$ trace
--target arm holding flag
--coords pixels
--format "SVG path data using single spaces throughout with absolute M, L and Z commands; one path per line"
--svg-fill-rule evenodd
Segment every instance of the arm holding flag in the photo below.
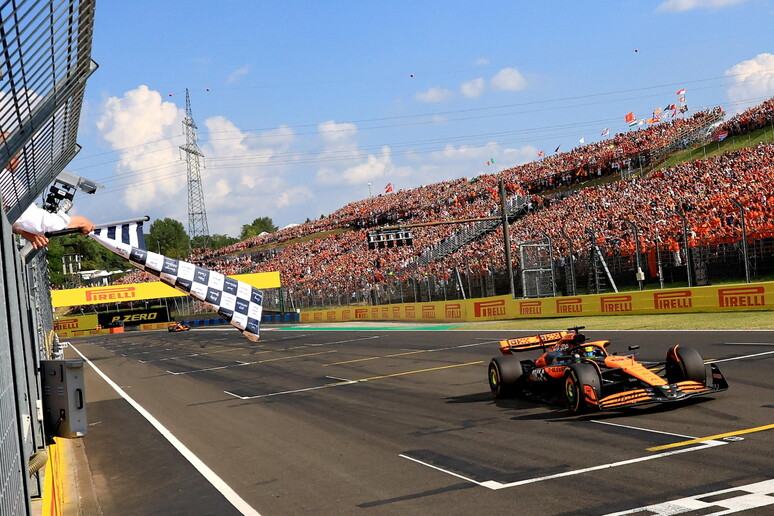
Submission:
M 86 234 L 94 230 L 94 224 L 85 217 L 76 215 L 70 216 L 62 211 L 52 213 L 33 204 L 13 223 L 13 232 L 20 235 L 31 243 L 34 249 L 45 247 L 48 243 L 52 232 L 61 231 Z

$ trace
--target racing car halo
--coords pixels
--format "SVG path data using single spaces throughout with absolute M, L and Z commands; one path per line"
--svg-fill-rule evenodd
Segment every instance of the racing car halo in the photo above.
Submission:
M 577 326 L 564 331 L 510 339 L 500 341 L 501 356 L 492 358 L 488 370 L 489 385 L 495 397 L 500 398 L 516 395 L 548 401 L 563 400 L 570 413 L 577 414 L 594 410 L 606 410 L 646 404 L 674 402 L 726 390 L 729 385 L 716 365 L 710 364 L 711 384 L 707 385 L 707 370 L 701 357 L 695 349 L 682 345 L 675 345 L 668 349 L 665 362 L 639 362 L 633 353 L 640 346 L 630 346 L 628 355 L 609 354 L 607 348 L 609 340 L 587 341 L 585 336 L 579 332 L 584 326 Z M 541 349 L 544 353 L 535 360 L 518 360 L 512 352 L 520 352 Z

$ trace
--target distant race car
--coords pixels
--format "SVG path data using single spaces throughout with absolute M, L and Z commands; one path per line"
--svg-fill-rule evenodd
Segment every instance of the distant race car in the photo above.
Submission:
M 573 415 L 596 410 L 606 410 L 655 403 L 679 402 L 694 397 L 727 390 L 728 383 L 716 365 L 710 364 L 711 384 L 707 385 L 707 370 L 697 350 L 684 345 L 675 345 L 668 349 L 665 362 L 639 362 L 633 353 L 640 346 L 630 346 L 628 355 L 609 354 L 606 348 L 611 343 L 606 340 L 586 342 L 586 336 L 578 332 L 585 327 L 579 326 L 562 331 L 499 341 L 502 355 L 491 359 L 488 370 L 489 385 L 495 397 L 500 398 L 517 395 L 549 402 L 562 401 Z M 543 354 L 535 360 L 520 360 L 512 353 L 541 349 Z
M 189 331 L 190 327 L 180 322 L 176 322 L 178 323 L 173 323 L 168 326 L 168 332 L 174 332 Z

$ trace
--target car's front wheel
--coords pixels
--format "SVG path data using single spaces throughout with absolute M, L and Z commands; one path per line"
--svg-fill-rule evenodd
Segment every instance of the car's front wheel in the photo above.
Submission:
M 601 389 L 601 381 L 598 373 L 594 365 L 581 363 L 568 366 L 563 378 L 563 395 L 567 409 L 573 414 L 581 414 L 599 406 L 594 404 L 598 402 Z M 587 401 L 588 397 L 592 399 L 592 402 Z
M 698 351 L 691 347 L 680 345 L 676 345 L 668 350 L 666 360 L 666 368 L 667 382 L 672 383 L 688 380 L 696 381 L 704 385 L 706 382 L 706 369 L 703 360 Z

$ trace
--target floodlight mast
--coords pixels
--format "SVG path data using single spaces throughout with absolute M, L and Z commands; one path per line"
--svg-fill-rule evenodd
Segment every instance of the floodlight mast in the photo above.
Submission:
M 186 116 L 183 121 L 183 125 L 187 143 L 179 147 L 186 153 L 188 204 L 188 232 L 191 240 L 197 237 L 204 237 L 203 245 L 207 245 L 209 234 L 204 197 L 201 176 L 201 160 L 204 156 L 198 146 L 197 127 L 192 117 L 192 112 L 189 91 L 186 87 Z

